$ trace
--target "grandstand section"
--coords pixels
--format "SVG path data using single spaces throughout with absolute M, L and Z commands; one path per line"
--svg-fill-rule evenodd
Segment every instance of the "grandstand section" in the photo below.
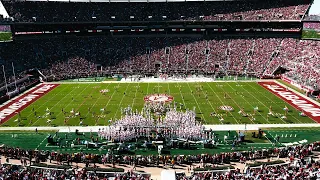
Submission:
M 319 23 L 315 11 L 317 2 L 313 0 L 242 0 L 238 1 L 122 0 L 99 0 L 17 1 L 1 0 L 0 7 L 0 153 L 0 179 L 81 179 L 140 180 L 161 179 L 162 169 L 169 170 L 171 177 L 167 179 L 188 180 L 227 179 L 316 179 L 320 177 L 320 156 L 319 152 L 320 118 L 319 90 L 320 86 L 320 42 L 316 38 Z
M 55 1 L 49 1 L 45 2 L 39 1 L 2 1 L 9 14 L 16 22 L 84 22 L 122 21 L 159 21 L 182 20 L 204 20 L 213 21 L 236 20 L 301 20 L 309 7 L 311 1 L 301 0 L 292 0 L 288 1 L 276 0 L 257 1 L 206 1 L 192 2 L 184 1 L 180 2 L 174 1 L 157 2 L 129 1 L 124 1 L 118 2 L 113 0 L 106 2 L 77 2 L 69 1 L 65 2 Z M 73 9 L 73 11 L 68 10 Z
M 272 76 L 280 66 L 288 71 L 284 76 L 288 77 L 310 90 L 314 91 L 318 90 L 319 84 L 319 67 L 317 61 L 319 61 L 319 41 L 300 40 L 295 38 L 265 38 L 237 37 L 211 38 L 211 39 L 200 37 L 174 37 L 170 36 L 164 37 L 122 37 L 117 38 L 113 37 L 93 37 L 36 39 L 21 41 L 13 44 L 2 44 L 6 47 L 5 51 L 12 51 L 16 54 L 10 54 L 2 53 L 2 58 L 7 60 L 3 62 L 6 67 L 10 67 L 13 60 L 17 62 L 16 70 L 21 71 L 25 68 L 39 68 L 47 78 L 57 80 L 66 79 L 74 77 L 78 78 L 83 77 L 101 75 L 110 75 L 116 73 L 144 73 L 154 74 L 160 71 L 167 74 L 180 73 L 195 73 L 223 75 L 228 74 L 239 75 Z

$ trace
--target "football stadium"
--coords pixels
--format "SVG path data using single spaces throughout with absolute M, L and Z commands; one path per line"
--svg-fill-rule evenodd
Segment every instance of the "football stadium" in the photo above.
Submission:
M 146 180 L 276 179 L 320 179 L 320 0 L 207 0 L 201 1 L 183 0 L 0 0 L 0 179 L 71 179 Z

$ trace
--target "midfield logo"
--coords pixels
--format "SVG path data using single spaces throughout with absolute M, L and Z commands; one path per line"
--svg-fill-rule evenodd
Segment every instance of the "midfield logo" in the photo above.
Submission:
M 153 94 L 151 95 L 145 96 L 144 99 L 145 102 L 169 102 L 173 101 L 174 98 L 172 96 L 165 94 Z
M 226 111 L 232 111 L 235 109 L 231 106 L 220 106 L 219 109 Z

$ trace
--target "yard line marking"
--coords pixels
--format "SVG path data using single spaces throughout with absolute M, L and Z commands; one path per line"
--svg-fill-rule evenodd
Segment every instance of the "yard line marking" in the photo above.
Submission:
M 217 95 L 208 82 L 206 82 L 208 86 L 209 86 L 211 90 L 219 100 L 222 104 L 224 107 L 225 105 L 225 104 L 221 99 L 219 95 Z M 233 115 L 234 114 L 230 113 L 232 117 L 233 117 L 237 124 L 240 124 L 237 120 Z
M 86 103 L 86 101 L 89 97 L 90 96 L 91 96 L 94 91 L 94 90 L 98 90 L 94 88 L 93 87 L 91 91 L 87 96 L 82 102 L 79 106 L 78 104 L 78 108 L 75 110 L 78 111 L 84 103 L 85 101 Z M 98 102 L 99 98 L 98 97 L 94 104 L 96 104 Z M 85 116 L 86 118 L 87 116 L 89 112 L 90 111 L 88 111 Z M 109 83 L 107 87 L 111 84 Z M 99 95 L 102 96 L 102 94 Z M 81 117 L 80 115 L 79 119 Z M 69 121 L 68 119 L 67 123 Z
M 247 93 L 249 93 L 251 97 L 252 97 L 259 101 L 260 103 L 261 104 L 267 108 L 268 109 L 270 108 L 266 106 L 265 103 L 261 102 L 257 97 L 256 99 L 256 96 L 251 93 L 246 89 L 242 87 L 246 92 L 247 90 Z M 281 118 L 280 117 L 281 121 L 282 121 L 286 124 L 289 124 Z M 249 85 L 251 88 L 256 90 L 253 86 Z M 275 101 L 269 101 L 273 103 L 274 104 L 278 104 L 274 102 Z M 265 97 L 267 97 L 263 94 L 265 93 L 259 93 L 261 94 Z M 268 98 L 267 96 L 268 100 L 271 100 Z
M 39 109 L 49 102 L 54 98 L 57 96 L 55 95 L 53 96 L 48 100 L 44 102 L 46 103 L 41 104 L 43 105 L 37 106 L 39 107 L 35 109 L 35 111 L 39 110 Z M 28 119 L 32 114 L 33 116 L 33 112 L 32 111 L 27 115 L 26 119 L 27 117 L 27 121 Z M 38 100 L 43 98 L 44 97 L 46 96 L 42 96 L 42 98 L 40 98 L 37 100 L 38 102 Z M 28 106 L 32 106 L 32 104 L 34 104 L 36 101 L 35 102 L 34 102 L 31 104 Z M 67 89 L 67 85 L 64 89 L 63 87 L 63 90 Z M 18 122 L 16 126 L 20 125 L 19 124 Z M 29 125 L 32 126 L 32 124 L 28 124 L 29 127 Z M 11 117 L 13 118 L 16 116 Z M 37 119 L 36 123 L 38 121 Z
M 207 100 L 206 98 L 206 101 L 208 101 L 211 107 L 215 114 L 218 114 L 212 105 L 210 100 L 209 99 Z M 201 90 L 204 95 L 206 95 L 202 89 Z M 218 120 L 222 125 L 223 123 L 223 122 L 219 120 Z M 200 82 L 197 82 L 197 85 L 200 85 L 202 85 L 198 83 Z M 205 102 L 204 104 L 206 104 Z M 218 118 L 219 118 L 219 117 L 218 116 Z
M 187 105 L 186 104 L 184 100 L 184 98 L 180 90 L 180 87 L 179 90 L 184 106 Z M 178 81 L 176 84 L 179 85 Z M 186 107 L 184 107 L 184 108 L 185 108 Z
M 90 85 L 89 84 L 81 91 L 82 92 L 76 95 L 76 96 L 83 95 L 83 93 Z M 69 106 L 70 104 L 75 105 L 77 104 L 72 104 L 72 101 L 70 101 L 66 106 L 65 105 L 63 109 Z M 63 111 L 58 111 L 60 112 L 55 116 L 58 117 L 62 112 Z M 92 89 L 90 95 L 91 95 L 94 89 Z M 57 105 L 58 104 L 55 105 L 51 108 L 49 109 L 51 109 Z M 82 103 L 86 102 L 85 101 L 84 99 Z M 59 103 L 62 99 L 58 102 Z M 76 89 L 78 88 L 73 88 Z M 63 98 L 64 99 L 66 96 Z M 85 98 L 86 99 L 89 97 Z M 80 106 L 82 105 L 81 103 Z
M 92 104 L 88 104 L 92 106 L 91 107 L 90 109 L 94 107 L 100 99 L 98 97 L 93 105 Z M 88 111 L 85 116 L 86 118 L 90 112 Z M 108 83 L 108 87 L 107 85 L 106 90 L 110 85 L 112 83 Z M 83 104 L 82 104 L 77 108 L 79 109 Z M 103 96 L 101 92 L 100 94 L 100 97 Z M 90 95 L 91 95 L 93 91 L 91 91 Z M 95 90 L 94 88 L 93 90 Z M 84 101 L 85 103 L 85 100 Z
M 311 119 L 316 123 L 320 123 L 320 119 L 318 115 L 316 115 L 320 113 L 320 108 L 319 103 L 314 101 L 307 97 L 304 97 L 301 93 L 294 91 L 296 90 L 291 90 L 280 93 L 278 90 L 282 89 L 283 90 L 285 89 L 285 85 L 281 84 L 276 81 L 270 81 L 268 82 L 258 82 L 259 85 L 266 89 L 273 94 L 284 101 L 285 102 L 298 111 L 302 111 Z M 269 87 L 270 85 L 278 87 L 276 91 L 275 89 Z M 285 95 L 279 95 L 283 93 L 287 94 Z M 287 96 L 289 95 L 293 96 L 290 98 Z M 301 102 L 299 103 L 293 103 L 294 101 L 297 102 Z M 303 107 L 307 105 L 307 108 Z M 266 85 L 268 85 L 268 89 L 267 87 Z M 308 110 L 313 109 L 310 111 Z
M 168 92 L 170 96 L 171 94 L 169 83 L 167 83 L 168 88 Z
M 270 123 L 272 123 L 270 121 L 263 116 L 262 115 L 258 110 L 257 112 L 260 116 L 261 114 L 261 118 L 262 117 L 267 121 Z M 246 97 L 245 99 L 242 95 L 241 98 L 245 100 L 246 102 L 252 106 L 253 109 L 255 107 L 251 105 L 246 99 Z M 234 90 L 236 90 L 227 82 L 226 84 Z M 232 99 L 239 108 L 241 108 L 238 104 L 237 102 Z M 248 92 L 245 88 L 244 89 L 242 85 L 241 88 L 242 88 Z M 255 122 L 251 120 L 253 123 L 254 125 L 255 123 Z
M 135 94 L 133 100 L 131 107 L 133 108 L 135 101 L 138 90 L 140 87 L 140 83 L 138 80 L 138 85 L 137 85 Z
M 266 132 L 270 134 L 270 135 L 273 139 L 274 141 L 275 139 L 275 137 L 273 135 L 268 132 Z M 266 139 L 270 140 L 268 141 L 273 144 L 272 142 L 268 137 L 267 139 L 267 135 L 266 137 L 265 135 Z M 275 144 L 275 143 L 274 142 L 274 144 Z M 280 142 L 280 144 L 281 144 L 281 143 Z
M 55 105 L 50 108 L 50 110 L 58 104 L 64 99 L 69 95 L 67 95 L 65 96 L 58 101 Z M 79 95 L 81 95 L 84 90 L 88 88 L 90 84 L 88 84 L 85 89 L 84 87 L 82 91 L 80 91 L 82 92 L 77 95 L 81 94 Z M 68 105 L 64 107 L 68 107 L 71 103 L 73 101 L 71 101 L 67 104 Z M 61 111 L 59 111 L 59 113 L 55 116 L 58 117 L 61 113 Z M 34 124 L 38 122 L 41 118 L 39 118 L 36 122 L 32 123 Z M 78 88 L 74 88 L 74 89 L 70 91 L 70 93 L 76 89 Z
M 201 113 L 203 120 L 206 121 L 204 115 L 203 116 L 203 111 L 201 109 L 197 100 L 193 94 L 192 95 L 193 97 L 199 109 L 199 110 Z M 192 91 L 192 89 L 191 89 L 189 84 L 187 81 L 188 88 L 189 86 L 190 91 Z
M 47 138 L 46 136 L 37 147 L 36 149 L 38 149 Z
M 114 90 L 107 103 L 104 107 L 104 108 L 108 108 L 107 107 L 111 101 L 114 95 L 114 94 L 118 91 Z M 97 123 L 98 123 L 102 113 L 102 111 L 100 115 L 98 118 Z M 119 83 L 115 86 L 119 86 L 120 85 L 120 81 Z M 110 82 L 110 84 L 111 84 L 111 83 Z M 109 88 L 109 85 L 108 86 Z
M 115 114 L 113 119 L 115 119 L 118 111 L 119 111 L 121 105 L 124 98 L 127 94 L 125 95 L 123 95 L 118 107 Z M 130 84 L 129 82 L 128 84 L 125 91 L 126 92 Z M 132 108 L 132 107 L 131 106 L 131 108 Z
M 262 94 L 262 95 L 271 101 L 273 102 L 275 101 L 272 101 L 269 97 L 265 95 L 265 93 Z M 302 123 L 301 121 L 294 116 L 291 116 L 299 122 Z M 270 94 L 272 94 L 283 101 L 281 98 L 272 93 Z M 277 104 L 277 103 L 273 103 L 276 104 L 277 107 L 280 107 L 281 110 L 283 108 L 281 107 Z M 249 86 L 256 90 L 256 88 L 250 85 Z M 291 124 L 284 121 L 281 119 L 282 121 L 288 124 Z M 292 107 L 289 103 L 286 104 L 288 104 Z M 269 92 L 268 90 L 267 92 Z
M 3 124 L 16 115 L 18 115 L 19 117 L 18 124 L 20 124 L 20 117 L 20 112 L 45 95 L 51 91 L 55 88 L 59 86 L 60 85 L 54 84 L 40 84 L 29 90 L 31 91 L 27 91 L 12 99 L 5 102 L 3 106 L 0 107 L 0 124 Z

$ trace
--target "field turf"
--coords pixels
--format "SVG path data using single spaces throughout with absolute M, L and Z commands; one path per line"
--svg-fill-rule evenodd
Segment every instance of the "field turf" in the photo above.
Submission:
M 308 117 L 300 117 L 298 111 L 288 104 L 259 85 L 255 82 L 234 82 L 188 83 L 185 82 L 181 83 L 92 83 L 62 84 L 27 107 L 20 114 L 20 119 L 17 114 L 1 126 L 78 126 L 81 118 L 84 125 L 107 125 L 116 119 L 121 117 L 121 108 L 125 108 L 129 105 L 134 109 L 140 111 L 144 105 L 144 96 L 152 94 L 168 94 L 174 97 L 174 101 L 184 104 L 186 108 L 192 109 L 195 107 L 197 114 L 197 118 L 205 124 L 267 124 L 304 123 L 314 123 L 314 121 Z M 259 107 L 259 112 L 252 116 L 256 119 L 244 117 L 238 112 L 242 107 L 247 114 L 252 114 L 255 106 Z M 284 113 L 283 108 L 286 106 L 290 109 L 286 120 L 280 118 Z M 228 112 L 220 109 L 219 106 L 230 106 L 235 110 Z M 267 118 L 270 105 L 277 116 Z M 73 108 L 75 112 L 80 112 L 80 116 L 71 116 L 70 112 Z M 108 88 L 109 92 L 104 95 L 100 91 Z M 46 116 L 46 109 L 50 109 L 51 115 Z M 212 111 L 218 116 L 211 116 Z M 65 125 L 65 118 L 70 116 Z M 64 116 L 62 109 L 67 112 Z M 104 113 L 100 110 L 105 107 Z M 50 118 L 51 123 L 46 122 Z M 32 110 L 37 112 L 36 116 Z
M 223 142 L 224 136 L 229 133 L 226 131 L 216 131 L 215 134 L 220 140 L 218 146 L 214 148 L 203 148 L 203 145 L 196 145 L 194 149 L 170 149 L 170 153 L 176 155 L 180 154 L 189 155 L 206 154 L 204 153 L 213 154 L 224 152 L 241 151 L 250 150 L 251 148 L 258 149 L 265 149 L 277 147 L 282 147 L 287 143 L 293 143 L 305 140 L 307 144 L 318 140 L 320 133 L 320 128 L 276 128 L 272 129 L 265 129 L 264 131 L 267 135 L 262 137 L 261 139 L 251 137 L 252 135 L 252 131 L 246 131 L 245 143 L 240 143 L 233 151 L 231 143 Z M 35 149 L 69 153 L 82 151 L 89 153 L 107 153 L 107 145 L 103 148 L 97 148 L 81 146 L 77 147 L 70 147 L 71 142 L 78 138 L 89 141 L 91 136 L 90 133 L 84 133 L 86 136 L 81 136 L 77 135 L 73 132 L 69 133 L 56 133 L 52 131 L 43 131 L 36 133 L 33 131 L 0 131 L 0 145 L 3 144 L 13 147 L 18 147 L 24 149 Z M 157 149 L 151 149 L 145 150 L 145 148 L 141 147 L 142 141 L 137 143 L 132 143 L 138 148 L 133 148 L 131 152 L 137 155 L 147 155 L 151 154 L 156 155 L 158 154 Z M 53 136 L 55 141 L 59 138 L 62 138 L 61 147 L 47 144 L 47 138 L 49 134 Z M 238 133 L 235 131 L 230 131 L 230 137 L 232 137 Z M 280 136 L 280 143 L 276 143 L 275 136 Z M 97 133 L 93 133 L 93 137 L 97 138 Z M 101 143 L 105 140 L 99 139 Z M 118 147 L 116 144 L 114 147 Z

